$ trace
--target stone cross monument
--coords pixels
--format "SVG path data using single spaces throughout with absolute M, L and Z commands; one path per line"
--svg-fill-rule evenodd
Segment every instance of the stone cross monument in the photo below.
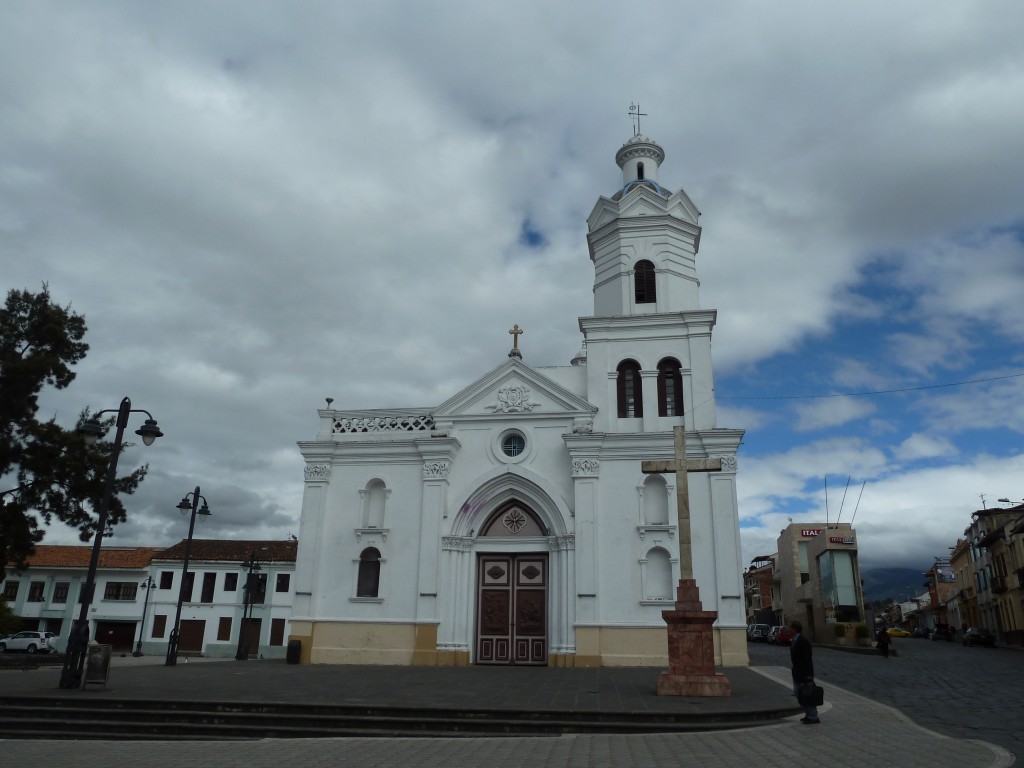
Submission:
M 677 425 L 674 429 L 675 459 L 668 461 L 642 461 L 642 473 L 676 473 L 677 504 L 677 534 L 679 541 L 680 576 L 674 609 L 661 612 L 668 628 L 669 672 L 659 675 L 657 689 L 658 695 L 705 696 L 731 696 L 729 679 L 714 670 L 714 642 L 712 626 L 717 617 L 717 612 L 703 610 L 693 572 L 688 476 L 689 472 L 721 471 L 721 459 L 686 459 L 685 428 Z

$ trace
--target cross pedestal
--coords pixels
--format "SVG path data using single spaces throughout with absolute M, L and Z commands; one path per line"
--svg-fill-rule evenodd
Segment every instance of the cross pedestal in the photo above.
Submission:
M 685 430 L 681 425 L 674 428 L 675 448 L 675 459 L 671 461 L 646 461 L 641 464 L 643 473 L 675 473 L 677 492 L 677 533 L 679 540 L 680 579 L 677 589 L 674 609 L 663 611 L 662 615 L 668 626 L 669 671 L 660 675 L 657 684 L 657 695 L 698 696 L 731 696 L 731 686 L 726 676 L 716 672 L 714 664 L 714 639 L 712 626 L 717 618 L 717 612 L 703 610 L 696 581 L 693 577 L 690 518 L 687 476 L 689 472 L 721 471 L 721 459 L 687 460 L 685 454 Z

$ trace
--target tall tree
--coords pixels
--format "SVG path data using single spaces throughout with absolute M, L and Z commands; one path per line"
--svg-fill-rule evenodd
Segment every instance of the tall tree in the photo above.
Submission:
M 0 512 L 0 580 L 4 577 L 8 563 L 21 567 L 45 534 L 44 527 L 56 519 L 79 529 L 81 540 L 87 541 L 94 535 L 96 522 L 92 511 L 102 500 L 104 475 L 113 445 L 102 441 L 89 448 L 77 432 L 60 427 L 54 420 L 38 421 L 38 396 L 43 387 L 66 388 L 76 376 L 71 367 L 84 358 L 89 346 L 83 341 L 87 328 L 83 317 L 52 302 L 47 285 L 39 293 L 11 290 L 0 313 Z M 133 493 L 148 469 L 144 466 L 116 480 L 116 493 Z M 125 507 L 115 493 L 109 511 L 108 528 L 126 519 Z M 89 417 L 88 411 L 82 411 L 79 422 Z

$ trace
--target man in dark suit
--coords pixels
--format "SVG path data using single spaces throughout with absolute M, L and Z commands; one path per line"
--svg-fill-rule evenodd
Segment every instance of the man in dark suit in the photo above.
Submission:
M 803 635 L 802 622 L 794 620 L 789 625 L 795 634 L 791 642 L 790 649 L 792 668 L 792 676 L 794 683 L 794 693 L 798 695 L 799 687 L 805 683 L 814 681 L 814 673 L 811 642 Z M 804 724 L 816 724 L 820 723 L 816 705 L 805 705 L 805 715 L 800 721 Z

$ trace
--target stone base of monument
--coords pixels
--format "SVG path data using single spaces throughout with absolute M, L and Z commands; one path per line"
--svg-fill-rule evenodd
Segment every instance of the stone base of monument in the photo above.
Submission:
M 669 671 L 659 676 L 657 684 L 657 695 L 688 696 L 731 696 L 731 686 L 726 676 L 715 671 L 714 660 L 714 640 L 712 626 L 717 617 L 716 611 L 703 611 L 695 579 L 681 579 L 677 587 L 677 599 L 674 610 L 663 611 L 662 615 L 668 626 Z

